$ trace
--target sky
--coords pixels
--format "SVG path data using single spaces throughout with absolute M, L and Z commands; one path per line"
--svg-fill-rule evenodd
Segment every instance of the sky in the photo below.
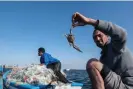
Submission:
M 45 1 L 37 2 L 39 1 L 31 2 L 27 2 L 29 1 L 24 2 L 20 1 L 21 2 L 0 2 L 0 64 L 13 65 L 25 66 L 29 65 L 33 63 L 35 64 L 39 64 L 39 58 L 40 58 L 37 54 L 38 48 L 40 47 L 44 47 L 47 53 L 51 54 L 54 57 L 60 60 L 62 64 L 62 69 L 68 68 L 73 69 L 85 69 L 86 64 L 89 59 L 91 58 L 95 58 L 99 59 L 101 49 L 96 46 L 92 38 L 92 33 L 94 29 L 94 27 L 90 26 L 90 25 L 82 27 L 77 27 L 73 29 L 73 33 L 75 36 L 75 44 L 80 47 L 80 48 L 83 52 L 82 54 L 71 47 L 70 47 L 64 35 L 64 34 L 69 33 L 69 30 L 71 26 L 71 20 L 73 13 L 78 12 L 79 12 L 86 16 L 94 19 L 98 19 L 102 20 L 109 21 L 122 27 L 125 28 L 128 34 L 127 37 L 127 45 L 130 50 L 133 51 L 133 40 L 132 42 L 133 34 L 133 3 L 132 1 L 128 2 L 124 1 L 125 2 L 101 1 L 85 1 L 87 2 L 79 1 L 59 1 L 61 2 L 53 1 Z

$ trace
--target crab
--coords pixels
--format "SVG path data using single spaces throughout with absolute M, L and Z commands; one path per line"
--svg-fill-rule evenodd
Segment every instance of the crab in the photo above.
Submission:
M 72 33 L 72 27 L 70 30 L 70 34 L 65 34 L 65 38 L 66 37 L 68 41 L 70 46 L 71 46 L 75 49 L 80 52 L 82 52 L 79 47 L 75 45 L 74 40 L 75 42 L 75 38 L 73 34 Z

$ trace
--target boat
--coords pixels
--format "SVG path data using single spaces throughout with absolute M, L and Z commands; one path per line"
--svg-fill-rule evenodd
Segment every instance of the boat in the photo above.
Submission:
M 4 75 L 3 74 L 3 67 L 4 66 L 0 65 L 0 76 Z
M 64 69 L 64 72 L 70 71 L 70 69 Z

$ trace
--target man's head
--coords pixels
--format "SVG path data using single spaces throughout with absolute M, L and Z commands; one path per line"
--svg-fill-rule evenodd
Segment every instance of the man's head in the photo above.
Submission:
M 93 35 L 94 42 L 95 42 L 98 47 L 103 48 L 106 44 L 108 41 L 108 35 L 107 35 L 104 33 L 98 30 L 94 30 Z
M 45 52 L 45 49 L 42 47 L 41 46 L 38 50 L 38 56 L 42 56 Z

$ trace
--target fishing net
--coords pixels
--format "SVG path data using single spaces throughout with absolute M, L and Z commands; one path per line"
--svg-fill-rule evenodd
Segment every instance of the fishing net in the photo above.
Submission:
M 51 69 L 47 69 L 45 65 L 41 66 L 39 65 L 35 65 L 33 64 L 27 67 L 21 68 L 13 68 L 12 71 L 8 74 L 7 79 L 9 81 L 23 83 L 33 84 L 37 84 L 46 85 L 51 83 L 52 82 L 55 86 L 57 83 L 57 82 L 60 83 L 57 81 L 55 81 L 53 80 L 56 80 L 57 77 L 56 76 L 52 70 Z M 53 83 L 52 81 L 54 81 Z

